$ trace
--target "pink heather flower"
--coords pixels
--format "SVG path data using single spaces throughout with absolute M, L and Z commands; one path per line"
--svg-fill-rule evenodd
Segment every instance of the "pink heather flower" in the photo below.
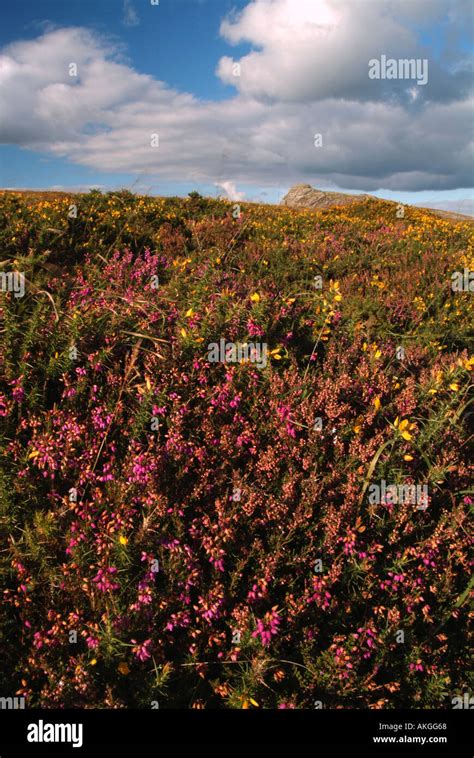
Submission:
M 289 436 L 293 438 L 297 437 L 296 436 L 296 432 L 295 428 L 291 423 L 287 423 L 286 426 L 286 431 Z
M 118 571 L 115 567 L 110 567 L 105 570 L 99 569 L 96 575 L 92 581 L 97 584 L 97 588 L 103 592 L 116 590 L 119 589 L 119 584 L 110 580 L 108 576 L 113 575 Z
M 307 603 L 315 602 L 324 610 L 329 607 L 331 602 L 332 596 L 329 591 L 324 589 L 325 585 L 323 580 L 318 577 L 313 577 L 313 584 L 314 594 L 308 598 Z
M 161 406 L 153 405 L 152 410 L 152 415 L 155 416 L 165 416 L 166 414 L 166 406 Z
M 247 595 L 247 599 L 250 601 L 256 600 L 262 598 L 264 598 L 267 592 L 267 583 L 265 579 L 262 579 L 257 582 L 253 584 L 251 589 Z
M 176 628 L 187 628 L 191 623 L 191 618 L 189 613 L 185 611 L 176 614 L 172 613 L 169 622 L 165 626 L 165 630 L 172 631 Z
M 279 403 L 277 407 L 277 412 L 279 416 L 282 421 L 285 420 L 289 419 L 291 414 L 291 410 L 290 407 L 285 405 L 281 403 Z
M 265 332 L 263 328 L 252 319 L 248 319 L 247 324 L 248 335 L 252 337 L 257 336 L 263 336 Z
M 278 635 L 280 620 L 275 606 L 271 611 L 265 614 L 264 619 L 257 619 L 257 629 L 252 633 L 252 637 L 260 637 L 261 641 L 264 646 L 268 646 L 270 644 L 272 636 Z
M 136 645 L 132 649 L 132 651 L 135 655 L 140 661 L 144 661 L 150 658 L 151 654 L 149 649 L 152 643 L 151 639 L 148 639 L 140 645 Z M 131 641 L 134 642 L 134 640 Z
M 25 399 L 26 395 L 21 385 L 22 380 L 24 376 L 22 376 L 17 379 L 9 383 L 13 387 L 12 394 L 13 399 L 17 402 L 21 402 Z
M 109 426 L 112 419 L 112 415 L 105 412 L 103 408 L 97 407 L 92 410 L 91 417 L 92 424 L 95 430 L 98 431 L 105 430 Z
M 34 643 L 33 643 L 36 648 L 39 649 L 42 647 L 41 635 L 37 632 L 35 633 L 34 634 Z

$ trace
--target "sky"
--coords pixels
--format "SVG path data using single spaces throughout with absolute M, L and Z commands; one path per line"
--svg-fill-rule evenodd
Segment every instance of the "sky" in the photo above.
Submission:
M 0 183 L 1 187 L 82 190 L 124 188 L 155 195 L 185 195 L 192 190 L 237 200 L 278 202 L 292 185 L 304 182 L 320 189 L 374 194 L 389 199 L 474 214 L 472 37 L 474 16 L 471 0 L 66 0 L 16 0 L 1 7 L 0 44 Z M 398 66 L 399 60 L 413 60 L 413 70 Z

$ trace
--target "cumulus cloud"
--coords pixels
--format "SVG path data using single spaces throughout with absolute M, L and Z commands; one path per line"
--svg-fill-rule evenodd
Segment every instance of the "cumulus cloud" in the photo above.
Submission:
M 237 190 L 234 182 L 230 181 L 225 181 L 221 182 L 216 182 L 215 186 L 223 189 L 228 199 L 238 201 L 242 201 L 245 197 L 245 193 Z
M 446 12 L 454 5 L 440 0 L 396 0 L 318 0 L 253 0 L 238 14 L 225 19 L 221 25 L 221 34 L 232 44 L 248 41 L 255 49 L 236 61 L 230 56 L 221 57 L 217 67 L 217 75 L 227 84 L 235 86 L 240 93 L 263 100 L 297 102 L 321 100 L 330 97 L 361 101 L 394 100 L 402 102 L 443 100 L 450 101 L 465 97 L 471 85 L 471 71 L 467 61 L 459 57 L 456 67 L 443 68 L 415 31 L 416 23 L 437 23 L 443 27 Z M 424 59 L 428 60 L 429 82 L 420 88 L 415 99 L 411 90 L 413 82 L 400 79 L 387 81 L 368 79 L 368 62 L 373 59 L 380 59 L 381 54 L 397 60 Z M 450 29 L 460 29 L 458 7 L 456 21 L 453 17 Z M 470 13 L 465 4 L 464 22 L 469 23 Z
M 405 41 L 404 51 L 415 50 L 414 24 L 420 22 L 420 0 L 396 0 L 406 16 L 406 26 L 393 18 L 390 0 L 378 0 L 370 28 L 367 2 L 322 0 L 252 0 L 241 15 L 225 20 L 221 31 L 231 43 L 249 39 L 255 47 L 255 70 L 246 78 L 247 55 L 243 58 L 235 96 L 222 101 L 205 101 L 168 87 L 166 83 L 133 70 L 117 45 L 82 28 L 57 29 L 32 40 L 13 43 L 0 51 L 0 141 L 66 158 L 71 162 L 103 171 L 149 175 L 162 180 L 217 184 L 233 199 L 240 199 L 239 185 L 286 186 L 302 180 L 323 187 L 338 187 L 370 192 L 381 188 L 395 190 L 447 190 L 471 185 L 473 159 L 470 132 L 472 101 L 454 74 L 464 71 L 462 62 L 454 72 L 449 98 L 440 83 L 430 98 L 378 97 L 369 94 L 370 79 L 362 77 L 354 61 L 350 67 L 350 49 L 368 55 L 367 38 Z M 447 3 L 435 0 L 425 5 L 433 21 L 446 18 Z M 307 65 L 299 47 L 309 56 L 314 47 L 325 71 Z M 451 28 L 461 28 L 463 17 L 456 5 Z M 346 62 L 339 70 L 332 43 Z M 315 134 L 321 134 L 322 146 L 315 146 Z M 288 28 L 296 36 L 294 45 L 289 37 Z

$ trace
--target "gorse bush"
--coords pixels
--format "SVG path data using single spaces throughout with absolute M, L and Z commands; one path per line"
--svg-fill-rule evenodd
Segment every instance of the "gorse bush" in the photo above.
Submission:
M 393 204 L 372 200 L 316 213 L 202 198 L 164 199 L 94 192 L 84 196 L 32 197 L 4 194 L 1 201 L 2 270 L 24 272 L 25 296 L 0 292 L 2 324 L 0 376 L 1 462 L 2 679 L 5 691 L 25 695 L 28 707 L 308 707 L 451 707 L 452 697 L 469 689 L 467 668 L 469 571 L 468 517 L 472 502 L 468 467 L 471 293 L 452 291 L 451 274 L 469 266 L 470 224 L 449 222 L 412 208 L 399 220 Z M 210 362 L 207 346 L 222 339 L 231 344 L 266 343 L 266 366 L 247 361 Z M 371 487 L 382 482 L 396 486 L 427 486 L 427 504 L 370 498 Z

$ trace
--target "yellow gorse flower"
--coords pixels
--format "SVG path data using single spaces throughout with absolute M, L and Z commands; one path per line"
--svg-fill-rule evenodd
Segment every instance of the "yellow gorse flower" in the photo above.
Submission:
M 269 356 L 277 360 L 281 360 L 282 358 L 282 354 L 281 356 L 280 352 L 282 348 L 280 346 L 270 351 Z
M 363 422 L 363 416 L 358 416 L 353 427 L 353 430 L 355 434 L 359 434 L 361 430 Z
M 259 707 L 258 703 L 251 697 L 245 696 L 244 697 L 242 701 L 242 709 L 248 709 L 250 704 L 256 707 Z
M 412 440 L 412 434 L 409 432 L 415 428 L 415 424 L 409 422 L 406 418 L 400 422 L 398 416 L 395 420 L 394 425 L 398 430 L 403 438 L 407 441 Z

